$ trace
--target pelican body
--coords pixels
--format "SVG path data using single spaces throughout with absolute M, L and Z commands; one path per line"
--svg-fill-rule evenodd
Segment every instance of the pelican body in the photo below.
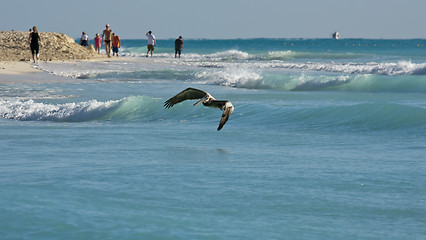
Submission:
M 220 131 L 228 120 L 230 116 L 234 110 L 232 103 L 226 100 L 217 100 L 211 95 L 207 92 L 198 89 L 192 88 L 187 88 L 173 97 L 166 101 L 165 100 L 164 108 L 169 108 L 180 102 L 187 100 L 201 99 L 193 105 L 195 106 L 201 103 L 206 107 L 217 108 L 223 111 L 222 115 L 217 131 Z

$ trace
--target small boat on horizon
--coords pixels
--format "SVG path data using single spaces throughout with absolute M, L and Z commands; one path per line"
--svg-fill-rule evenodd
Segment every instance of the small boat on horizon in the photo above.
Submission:
M 339 39 L 340 37 L 339 33 L 338 32 L 334 32 L 333 34 L 332 32 L 332 38 L 335 39 Z

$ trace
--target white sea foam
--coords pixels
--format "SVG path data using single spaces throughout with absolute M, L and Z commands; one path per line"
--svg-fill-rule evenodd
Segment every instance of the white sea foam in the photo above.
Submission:
M 365 54 L 358 54 L 347 52 L 342 53 L 334 52 L 308 52 L 294 51 L 288 50 L 286 51 L 273 51 L 269 52 L 266 56 L 262 56 L 258 57 L 261 59 L 270 60 L 283 60 L 283 61 L 295 59 L 331 59 L 329 60 L 348 59 L 359 58 L 365 56 Z
M 297 84 L 288 90 L 294 90 L 298 91 L 302 90 L 305 91 L 318 90 L 333 87 L 339 86 L 343 84 L 347 83 L 352 80 L 352 78 L 348 76 L 327 76 L 314 77 L 309 75 L 301 74 L 302 75 L 298 75 L 296 80 Z
M 244 60 L 249 58 L 251 56 L 248 53 L 236 50 L 227 50 L 229 51 L 225 51 L 212 54 L 204 56 L 207 58 L 218 60 Z
M 7 98 L 5 99 L 0 99 L 0 117 L 7 119 L 37 121 L 41 120 L 58 121 L 84 121 L 93 120 L 104 116 L 110 110 L 118 104 L 119 100 L 102 102 L 94 100 L 76 103 L 54 104 L 40 103 L 33 100 L 24 100 L 13 98 Z
M 261 85 L 262 75 L 260 72 L 250 69 L 235 67 L 229 68 L 216 70 L 212 70 L 202 71 L 195 73 L 195 77 L 203 82 L 207 84 L 215 84 L 225 86 L 240 87 L 253 88 L 258 87 L 260 83 Z
M 76 62 L 72 63 L 52 62 L 42 62 L 36 67 L 39 69 L 50 73 L 51 74 L 64 77 L 73 78 L 87 78 L 96 74 L 101 73 L 113 72 L 117 68 L 111 67 L 114 64 L 107 64 L 104 62 Z
M 326 62 L 322 62 L 290 63 L 283 62 L 279 63 L 275 63 L 261 64 L 262 67 L 294 69 L 306 70 L 321 71 L 341 73 L 352 74 L 367 74 L 390 75 L 411 75 L 416 74 L 421 75 L 426 74 L 426 64 L 421 64 L 413 63 L 409 61 L 401 61 L 394 63 L 377 63 L 373 62 L 365 63 L 344 63 Z
M 32 99 L 28 100 L 20 98 L 14 98 L 8 97 L 0 98 L 0 118 L 25 121 L 44 121 L 67 122 L 77 122 L 112 119 L 130 119 L 146 117 L 150 118 L 155 113 L 162 109 L 157 107 L 158 99 L 145 96 L 129 96 L 121 99 L 104 101 L 93 100 L 77 102 L 63 103 L 51 103 L 39 102 Z
M 254 56 L 244 52 L 233 50 L 208 55 L 204 55 L 199 59 L 194 58 L 185 63 L 188 65 L 210 68 L 228 68 L 230 67 L 234 69 L 260 69 L 277 68 L 297 70 L 322 71 L 326 72 L 350 74 L 366 74 L 389 75 L 426 75 L 426 63 L 414 63 L 410 61 L 386 62 L 379 63 L 375 62 L 360 63 L 354 62 L 327 62 L 323 61 L 319 62 L 291 62 L 285 61 L 301 54 L 290 51 L 269 52 L 267 56 Z M 227 60 L 249 60 L 242 62 L 230 62 Z M 327 55 L 327 53 L 318 53 L 321 55 Z M 309 55 L 313 53 L 305 53 Z M 348 57 L 346 53 L 344 57 Z M 240 67 L 235 67 L 236 64 Z

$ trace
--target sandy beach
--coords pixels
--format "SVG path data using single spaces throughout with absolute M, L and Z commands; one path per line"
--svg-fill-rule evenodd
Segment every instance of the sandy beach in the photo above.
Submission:
M 48 73 L 35 68 L 30 62 L 18 62 L 12 61 L 6 62 L 2 61 L 4 62 L 0 62 L 0 84 L 9 84 L 32 83 L 44 83 L 61 82 L 68 81 L 71 79 L 63 77 L 52 75 Z
M 41 71 L 33 67 L 33 65 L 29 62 L 21 62 L 11 61 L 5 62 L 7 61 L 1 61 L 0 64 L 0 74 L 3 75 L 10 75 L 27 74 L 41 72 Z

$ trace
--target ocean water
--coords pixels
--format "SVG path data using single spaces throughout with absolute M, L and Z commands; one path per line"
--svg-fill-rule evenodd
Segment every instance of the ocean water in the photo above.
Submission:
M 0 84 L 0 233 L 2 239 L 325 239 L 426 239 L 426 51 L 425 40 L 345 39 L 280 39 L 184 40 L 185 46 L 181 60 L 174 58 L 173 39 L 159 41 L 153 58 L 146 58 L 146 40 L 122 40 L 121 61 L 63 63 L 59 62 L 42 62 L 35 66 L 58 78 L 67 79 L 56 83 L 20 84 Z M 168 109 L 163 108 L 164 101 L 188 87 L 198 88 L 211 93 L 215 98 L 230 100 L 236 109 L 222 130 L 216 131 L 221 115 L 220 110 L 191 105 L 196 101 L 186 101 Z

